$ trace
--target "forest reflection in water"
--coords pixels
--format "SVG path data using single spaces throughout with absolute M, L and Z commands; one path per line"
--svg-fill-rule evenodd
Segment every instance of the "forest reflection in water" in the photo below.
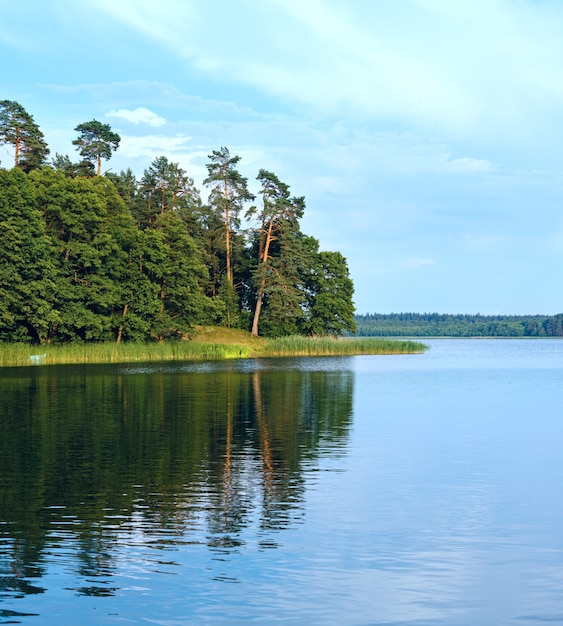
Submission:
M 0 431 L 0 602 L 46 592 L 45 578 L 60 571 L 59 584 L 79 595 L 99 596 L 114 595 L 122 583 L 115 571 L 124 569 L 166 573 L 186 557 L 205 565 L 201 551 L 223 555 L 235 550 L 276 548 L 281 532 L 300 522 L 304 508 L 304 471 L 314 471 L 319 455 L 340 455 L 345 451 L 352 414 L 353 374 L 340 359 L 338 367 L 302 366 L 269 367 L 268 361 L 213 364 L 167 364 L 156 366 L 55 366 L 4 370 L 0 383 L 1 412 Z M 8 609 L 0 612 L 0 620 L 25 615 Z M 227 570 L 216 575 L 229 578 Z

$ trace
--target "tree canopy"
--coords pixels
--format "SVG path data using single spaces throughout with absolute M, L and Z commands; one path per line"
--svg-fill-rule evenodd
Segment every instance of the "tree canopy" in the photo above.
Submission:
M 208 176 L 204 181 L 205 185 L 211 187 L 211 192 L 209 200 L 210 207 L 224 224 L 226 271 L 226 279 L 232 286 L 233 282 L 233 272 L 231 260 L 232 255 L 231 248 L 231 229 L 238 229 L 240 225 L 239 215 L 245 203 L 254 199 L 253 195 L 248 190 L 247 181 L 235 167 L 240 160 L 240 156 L 231 156 L 227 147 L 222 147 L 219 151 L 215 150 L 209 157 L 210 161 L 207 165 Z
M 305 211 L 305 198 L 291 195 L 289 186 L 270 171 L 259 170 L 261 206 L 246 209 L 247 228 L 241 227 L 241 212 L 254 198 L 238 168 L 240 158 L 225 148 L 210 153 L 205 184 L 211 190 L 205 203 L 188 172 L 163 155 L 155 159 L 138 178 L 131 169 L 101 176 L 101 159 L 109 159 L 121 139 L 110 127 L 95 120 L 75 127 L 81 136 L 75 142 L 84 161 L 74 164 L 67 155 L 56 154 L 50 165 L 42 164 L 48 151 L 41 132 L 18 104 L 4 101 L 0 139 L 15 146 L 17 158 L 12 169 L 0 169 L 0 340 L 36 342 L 99 341 L 159 341 L 189 336 L 197 324 L 217 324 L 246 329 L 268 336 L 295 334 L 337 334 L 353 330 L 353 289 L 346 262 L 340 253 L 319 251 L 318 240 L 301 232 L 300 221 Z M 28 135 L 17 129 L 16 118 L 26 121 Z
M 78 138 L 71 143 L 76 146 L 79 153 L 85 161 L 92 164 L 96 162 L 96 175 L 101 175 L 101 159 L 109 160 L 119 145 L 121 139 L 119 135 L 112 131 L 109 124 L 104 124 L 94 119 L 91 121 L 79 124 L 74 130 L 79 133 Z
M 43 134 L 29 113 L 17 102 L 3 99 L 0 103 L 0 143 L 12 145 L 14 149 L 14 166 L 28 172 L 42 165 L 49 153 Z

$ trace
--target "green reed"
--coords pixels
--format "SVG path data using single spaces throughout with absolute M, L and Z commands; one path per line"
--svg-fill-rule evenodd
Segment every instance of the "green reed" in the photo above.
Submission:
M 407 354 L 423 352 L 427 347 L 420 343 L 404 340 L 391 340 L 376 338 L 363 338 L 357 339 L 320 337 L 316 338 L 294 336 L 263 341 L 259 346 L 252 346 L 232 343 L 226 344 L 192 341 L 155 343 L 117 343 L 83 344 L 77 343 L 35 346 L 23 343 L 0 344 L 0 366 L 24 366 L 28 365 L 139 362 L 182 360 L 212 360 L 246 358 L 261 356 L 345 356 L 375 354 Z
M 391 340 L 376 338 L 343 338 L 290 336 L 274 339 L 269 341 L 263 352 L 264 356 L 341 356 L 389 354 L 408 354 L 424 352 L 427 348 L 424 344 L 405 340 Z
M 241 358 L 251 356 L 249 348 L 236 344 L 221 344 L 186 342 L 159 343 L 128 343 L 118 344 L 114 343 L 84 344 L 75 343 L 58 345 L 48 345 L 34 346 L 22 343 L 0 344 L 0 366 L 10 366 L 50 364 L 107 363 L 180 360 L 203 360 Z

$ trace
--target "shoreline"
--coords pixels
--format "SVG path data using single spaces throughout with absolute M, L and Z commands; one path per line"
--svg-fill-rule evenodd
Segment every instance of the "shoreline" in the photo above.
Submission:
M 35 345 L 20 343 L 11 343 L 0 344 L 0 367 L 11 367 L 68 364 L 99 364 L 195 360 L 200 361 L 257 358 L 343 356 L 408 354 L 421 354 L 429 348 L 425 344 L 409 340 L 397 339 L 392 340 L 376 338 L 285 337 L 277 339 L 251 338 L 249 334 L 240 341 L 213 341 L 209 335 L 201 340 L 198 336 L 194 340 L 157 343 L 123 343 L 81 344 L 75 343 L 54 345 L 50 344 Z M 241 331 L 233 334 L 239 335 Z

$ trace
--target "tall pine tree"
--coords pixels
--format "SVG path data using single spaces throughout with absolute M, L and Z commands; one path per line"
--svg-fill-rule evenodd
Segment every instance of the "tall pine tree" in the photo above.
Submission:
M 0 103 L 0 143 L 12 145 L 14 149 L 14 166 L 19 168 L 26 172 L 41 166 L 45 161 L 49 151 L 42 132 L 34 121 L 32 116 L 17 102 L 3 99 Z
M 239 229 L 239 215 L 245 203 L 252 200 L 253 196 L 249 191 L 247 185 L 247 179 L 242 176 L 236 167 L 240 160 L 240 156 L 231 156 L 228 148 L 223 147 L 218 151 L 214 151 L 209 156 L 210 162 L 207 166 L 208 176 L 204 181 L 205 185 L 211 187 L 209 203 L 216 213 L 221 216 L 224 224 L 226 268 L 226 276 L 229 283 L 233 285 L 231 234 L 233 229 Z
M 94 120 L 80 124 L 73 130 L 79 132 L 79 137 L 72 142 L 86 162 L 91 164 L 96 163 L 96 174 L 98 177 L 101 173 L 101 159 L 109 160 L 114 152 L 118 147 L 121 140 L 120 136 L 116 133 L 112 131 L 109 124 L 104 124 L 94 119 Z

